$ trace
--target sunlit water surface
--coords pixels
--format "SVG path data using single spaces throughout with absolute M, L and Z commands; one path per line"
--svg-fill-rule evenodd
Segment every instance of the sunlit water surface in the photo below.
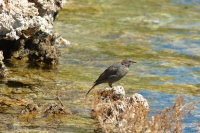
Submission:
M 138 92 L 148 99 L 152 111 L 151 115 L 155 114 L 156 110 L 162 110 L 174 104 L 177 97 L 181 95 L 185 98 L 186 102 L 194 102 L 195 110 L 184 120 L 185 124 L 184 132 L 188 132 L 197 131 L 197 126 L 200 122 L 199 110 L 200 98 L 200 58 L 199 23 L 200 18 L 199 9 L 200 1 L 190 1 L 185 0 L 179 1 L 175 0 L 171 1 L 134 1 L 124 2 L 119 0 L 110 2 L 106 1 L 101 1 L 90 0 L 86 1 L 69 1 L 69 5 L 66 6 L 55 24 L 55 30 L 59 32 L 71 42 L 72 46 L 66 50 L 62 49 L 63 53 L 60 67 L 63 69 L 67 66 L 74 66 L 73 70 L 77 68 L 81 76 L 74 77 L 75 81 L 85 85 L 83 89 L 86 92 L 100 73 L 110 65 L 125 58 L 131 58 L 139 63 L 131 67 L 129 74 L 123 79 L 114 85 L 123 85 L 128 93 Z M 101 84 L 101 88 L 105 86 Z
M 186 103 L 194 102 L 195 110 L 184 120 L 185 124 L 184 132 L 197 132 L 197 128 L 200 123 L 200 43 L 199 39 L 200 31 L 200 17 L 199 8 L 200 0 L 156 0 L 140 1 L 134 0 L 125 2 L 122 0 L 109 1 L 103 0 L 68 0 L 68 4 L 62 9 L 59 16 L 54 25 L 54 30 L 72 43 L 70 47 L 62 46 L 59 48 L 62 54 L 59 64 L 56 69 L 40 69 L 21 66 L 20 63 L 10 67 L 12 73 L 8 80 L 13 81 L 2 85 L 1 93 L 11 97 L 26 98 L 35 102 L 42 106 L 47 103 L 52 103 L 56 102 L 56 94 L 59 93 L 65 107 L 70 109 L 75 115 L 68 118 L 64 118 L 60 120 L 53 119 L 49 119 L 44 122 L 42 119 L 27 120 L 11 117 L 17 115 L 23 107 L 19 107 L 6 111 L 0 111 L 4 114 L 0 116 L 3 124 L 6 129 L 17 129 L 40 130 L 67 132 L 92 132 L 95 127 L 94 121 L 90 119 L 90 106 L 85 103 L 84 95 L 99 75 L 109 66 L 126 58 L 130 58 L 138 62 L 138 63 L 130 67 L 130 71 L 128 75 L 113 85 L 122 85 L 129 95 L 136 92 L 142 94 L 149 102 L 151 110 L 151 116 L 166 108 L 173 105 L 178 96 L 183 96 Z M 105 83 L 95 88 L 101 89 L 107 86 Z M 36 86 L 40 89 L 36 91 L 33 86 Z M 23 82 L 23 85 L 14 83 L 16 82 Z

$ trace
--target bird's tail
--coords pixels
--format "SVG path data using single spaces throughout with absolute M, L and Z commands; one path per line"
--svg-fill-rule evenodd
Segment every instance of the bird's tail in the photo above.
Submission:
M 94 84 L 88 91 L 86 95 L 87 96 L 90 92 L 93 88 L 94 90 L 94 88 L 97 84 L 95 82 Z

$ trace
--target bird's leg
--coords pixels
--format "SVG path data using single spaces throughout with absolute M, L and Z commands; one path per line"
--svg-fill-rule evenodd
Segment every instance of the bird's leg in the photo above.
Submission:
M 109 83 L 109 85 L 112 89 L 112 83 Z

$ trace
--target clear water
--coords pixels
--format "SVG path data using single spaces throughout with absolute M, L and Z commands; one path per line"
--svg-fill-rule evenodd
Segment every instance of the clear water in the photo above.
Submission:
M 133 1 L 125 2 L 120 0 L 112 1 L 102 1 L 88 0 L 76 2 L 74 1 L 69 1 L 69 5 L 65 7 L 55 25 L 55 29 L 65 37 L 72 43 L 72 47 L 68 48 L 69 52 L 63 53 L 63 58 L 62 65 L 69 64 L 84 70 L 80 72 L 85 76 L 84 79 L 76 78 L 80 84 L 81 82 L 87 86 L 83 91 L 87 90 L 102 71 L 110 65 L 127 57 L 135 60 L 139 63 L 131 67 L 129 74 L 117 84 L 123 85 L 128 92 L 139 92 L 148 99 L 152 110 L 152 115 L 157 111 L 173 105 L 177 96 L 181 95 L 185 98 L 186 102 L 194 102 L 195 106 L 195 110 L 184 120 L 185 124 L 184 132 L 196 132 L 200 119 L 199 115 L 200 77 L 200 53 L 199 32 L 200 21 L 199 7 L 200 1 L 175 0 L 171 1 L 156 1 L 152 0 L 146 1 Z M 100 85 L 101 88 L 107 85 Z
M 185 124 L 184 132 L 197 132 L 197 125 L 200 125 L 199 109 L 200 105 L 200 43 L 199 39 L 200 31 L 199 27 L 200 25 L 199 0 L 173 0 L 169 1 L 157 0 L 136 1 L 136 0 L 129 1 L 117 0 L 113 1 L 99 0 L 68 0 L 67 5 L 62 9 L 58 18 L 54 24 L 54 30 L 71 42 L 71 47 L 60 47 L 62 54 L 59 65 L 54 70 L 25 67 L 18 62 L 9 68 L 12 72 L 8 78 L 9 82 L 6 84 L 1 84 L 1 95 L 29 100 L 42 106 L 48 104 L 58 102 L 55 95 L 59 93 L 65 107 L 70 109 L 76 115 L 56 119 L 52 118 L 44 119 L 23 119 L 19 113 L 23 106 L 15 106 L 11 108 L 2 109 L 0 115 L 2 126 L 1 124 L 0 129 L 22 130 L 35 131 L 41 130 L 45 131 L 74 132 L 93 132 L 95 122 L 90 117 L 90 106 L 86 104 L 84 98 L 85 94 L 99 75 L 109 66 L 126 58 L 130 58 L 138 62 L 138 63 L 131 67 L 128 75 L 113 85 L 122 85 L 129 95 L 135 92 L 140 93 L 149 101 L 152 115 L 174 104 L 176 97 L 180 95 L 184 97 L 186 103 L 194 102 L 195 110 L 184 120 Z M 106 84 L 98 85 L 95 90 L 105 88 Z M 35 86 L 39 88 L 35 90 Z
M 200 113 L 199 115 L 200 109 L 199 105 L 200 97 L 191 96 L 191 95 L 182 94 L 180 95 L 166 94 L 159 92 L 153 91 L 148 91 L 146 90 L 138 92 L 143 95 L 149 102 L 151 110 L 150 116 L 156 115 L 154 114 L 159 114 L 161 109 L 165 109 L 166 107 L 170 107 L 174 105 L 171 103 L 175 103 L 176 98 L 177 98 L 180 96 L 184 97 L 184 101 L 186 101 L 182 104 L 186 104 L 193 103 L 195 106 L 195 110 L 192 111 L 189 115 L 189 116 L 184 118 L 184 132 L 188 133 L 189 132 L 198 132 L 197 127 L 199 126 L 200 120 Z

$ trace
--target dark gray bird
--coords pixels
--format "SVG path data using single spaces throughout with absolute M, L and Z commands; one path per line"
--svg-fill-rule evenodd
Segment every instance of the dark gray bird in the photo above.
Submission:
M 94 83 L 94 85 L 89 90 L 86 95 L 86 97 L 93 88 L 94 90 L 94 87 L 102 83 L 108 83 L 111 88 L 112 88 L 112 84 L 117 81 L 124 77 L 127 73 L 129 70 L 129 68 L 132 63 L 136 63 L 136 62 L 129 59 L 125 59 L 120 63 L 121 62 L 114 64 L 106 69 L 98 78 Z

